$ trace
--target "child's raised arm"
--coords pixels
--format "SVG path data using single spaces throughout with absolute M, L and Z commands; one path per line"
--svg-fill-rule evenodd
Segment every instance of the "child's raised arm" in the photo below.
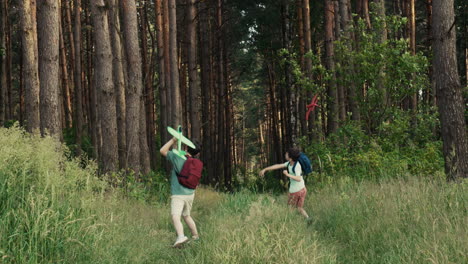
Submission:
M 286 168 L 286 165 L 284 164 L 275 164 L 277 165 L 273 165 L 263 169 L 263 170 L 260 171 L 260 176 L 264 177 L 265 172 L 273 170 L 276 170 Z

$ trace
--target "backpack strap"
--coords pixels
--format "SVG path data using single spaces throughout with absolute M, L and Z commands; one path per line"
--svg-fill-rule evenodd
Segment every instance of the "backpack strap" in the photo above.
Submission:
M 296 161 L 293 166 L 292 171 L 295 175 L 295 168 L 298 162 L 299 161 Z

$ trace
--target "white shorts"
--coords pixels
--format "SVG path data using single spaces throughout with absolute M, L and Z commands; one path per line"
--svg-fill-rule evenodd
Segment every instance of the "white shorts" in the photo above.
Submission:
M 181 215 L 185 216 L 189 216 L 190 214 L 194 198 L 194 194 L 190 195 L 172 195 L 171 198 L 171 215 L 176 215 L 181 216 Z

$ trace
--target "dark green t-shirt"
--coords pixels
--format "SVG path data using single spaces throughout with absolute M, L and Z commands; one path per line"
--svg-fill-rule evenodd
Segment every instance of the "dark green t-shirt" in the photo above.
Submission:
M 170 161 L 173 167 L 171 171 L 171 194 L 174 195 L 193 195 L 195 190 L 191 189 L 185 187 L 180 184 L 177 178 L 177 173 L 180 173 L 185 162 L 186 161 L 171 151 L 169 151 L 167 155 L 167 160 Z

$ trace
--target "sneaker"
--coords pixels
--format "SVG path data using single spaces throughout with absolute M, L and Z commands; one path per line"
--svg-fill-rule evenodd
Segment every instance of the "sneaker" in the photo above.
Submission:
M 306 222 L 309 226 L 310 225 L 313 223 L 313 218 L 312 217 L 308 217 L 306 220 Z
M 196 242 L 200 241 L 200 237 L 198 236 L 192 236 L 192 241 Z
M 177 239 L 174 244 L 173 247 L 176 248 L 180 248 L 184 243 L 188 242 L 189 239 L 185 236 L 183 237 L 177 238 Z

